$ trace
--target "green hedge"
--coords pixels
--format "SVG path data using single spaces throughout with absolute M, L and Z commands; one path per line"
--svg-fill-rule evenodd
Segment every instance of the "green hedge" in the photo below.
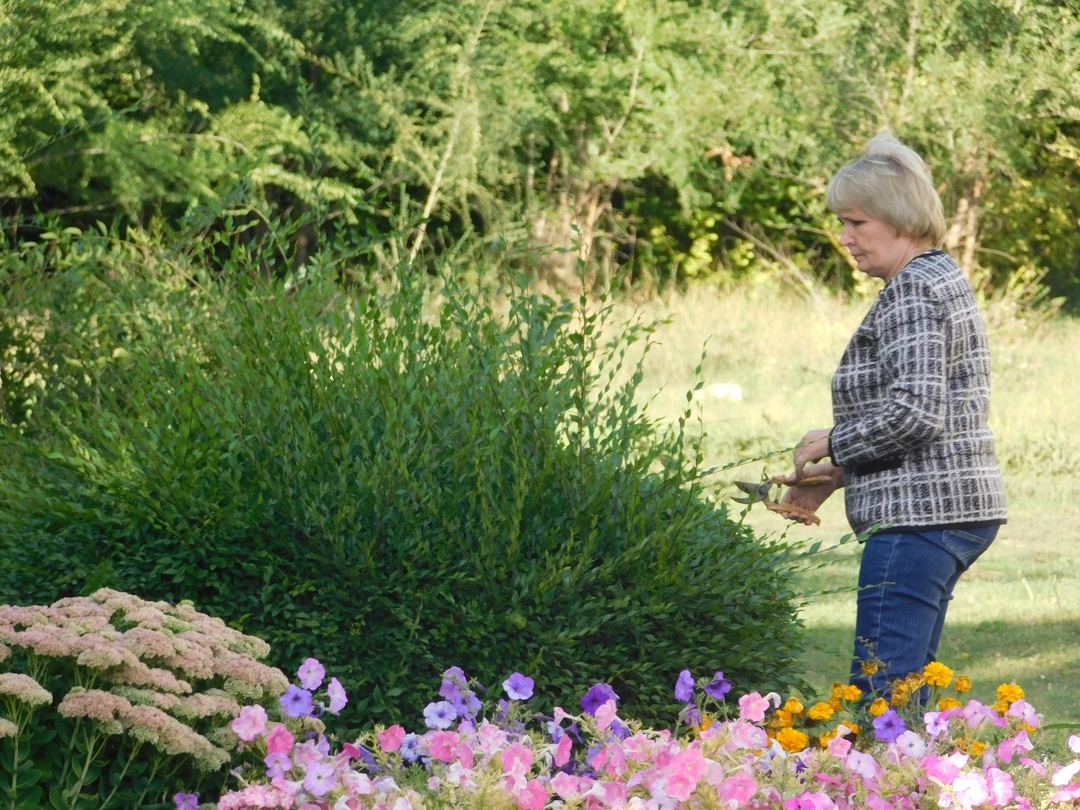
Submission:
M 596 681 L 612 683 L 628 713 L 652 724 L 671 722 L 672 686 L 681 668 L 704 676 L 720 668 L 743 689 L 791 686 L 803 640 L 784 550 L 729 519 L 702 491 L 698 454 L 679 426 L 661 430 L 638 405 L 639 365 L 624 363 L 628 347 L 651 336 L 651 326 L 610 324 L 611 307 L 564 303 L 507 288 L 494 296 L 451 281 L 347 299 L 312 288 L 288 295 L 264 289 L 192 291 L 155 308 L 126 281 L 97 275 L 86 306 L 69 316 L 65 329 L 94 331 L 80 345 L 108 361 L 68 357 L 80 370 L 64 382 L 60 360 L 26 424 L 6 427 L 0 447 L 0 551 L 8 561 L 0 578 L 1 600 L 37 604 L 104 586 L 170 601 L 185 600 L 272 644 L 271 662 L 290 672 L 307 656 L 319 657 L 345 684 L 353 700 L 343 720 L 352 726 L 417 718 L 442 670 L 454 664 L 493 688 L 515 669 L 535 677 L 544 700 L 571 706 Z

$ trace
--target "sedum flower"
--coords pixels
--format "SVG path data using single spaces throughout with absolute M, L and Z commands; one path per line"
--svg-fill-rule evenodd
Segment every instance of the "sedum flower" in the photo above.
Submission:
M 7 696 L 31 708 L 35 708 L 52 703 L 53 696 L 32 677 L 21 673 L 0 673 L 0 696 Z

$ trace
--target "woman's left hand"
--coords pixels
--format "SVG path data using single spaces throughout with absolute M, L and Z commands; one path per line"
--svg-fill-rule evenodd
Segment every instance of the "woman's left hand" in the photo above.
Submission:
M 795 477 L 798 479 L 803 477 L 806 464 L 817 462 L 829 455 L 829 439 L 832 429 L 818 429 L 807 432 L 796 447 L 793 455 L 794 459 Z

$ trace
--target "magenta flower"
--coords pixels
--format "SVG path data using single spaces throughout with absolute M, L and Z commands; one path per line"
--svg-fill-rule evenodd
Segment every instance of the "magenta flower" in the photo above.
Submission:
M 514 672 L 502 685 L 508 696 L 512 700 L 527 700 L 532 697 L 534 690 L 534 680 L 518 672 Z
M 674 694 L 677 700 L 684 702 L 689 702 L 693 699 L 694 681 L 691 672 L 687 669 L 683 669 L 679 675 L 674 690 Z
M 666 771 L 665 790 L 668 795 L 683 802 L 687 801 L 701 779 L 705 774 L 707 763 L 700 750 L 693 748 L 688 748 L 673 756 Z
M 313 708 L 313 701 L 311 692 L 291 684 L 279 701 L 287 716 L 296 717 L 309 716 Z
M 265 709 L 260 705 L 255 704 L 243 707 L 238 715 L 229 726 L 239 737 L 243 742 L 250 742 L 266 733 L 268 716 Z
M 328 711 L 334 714 L 338 714 L 348 702 L 347 696 L 343 687 L 336 677 L 331 679 L 327 688 L 327 692 L 330 700 Z
M 286 753 L 290 752 L 295 742 L 295 738 L 285 725 L 276 725 L 267 733 L 266 740 L 267 749 L 269 753 Z
M 325 676 L 325 670 L 322 664 L 316 658 L 307 658 L 300 667 L 298 671 L 298 678 L 302 687 L 307 690 L 312 691 L 318 689 L 322 682 Z
M 762 696 L 757 691 L 743 696 L 739 700 L 740 714 L 741 718 L 750 722 L 755 723 L 762 721 L 770 706 L 770 702 L 767 698 Z

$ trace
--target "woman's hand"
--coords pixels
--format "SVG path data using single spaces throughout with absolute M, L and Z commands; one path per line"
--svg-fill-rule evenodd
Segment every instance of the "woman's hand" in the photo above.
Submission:
M 795 472 L 795 478 L 800 479 L 806 476 L 805 467 L 808 463 L 817 462 L 829 455 L 829 439 L 832 429 L 818 429 L 809 431 L 800 441 L 793 453 Z
M 783 479 L 782 483 L 790 487 L 785 493 L 779 503 L 780 508 L 787 504 L 813 514 L 836 490 L 843 487 L 843 470 L 828 462 L 805 467 L 802 478 L 813 476 L 827 476 L 829 480 L 825 482 L 809 485 L 799 483 L 799 478 L 794 473 Z M 812 521 L 807 517 L 794 512 L 784 512 L 782 508 L 777 510 L 785 519 L 797 521 L 806 525 L 811 525 Z

